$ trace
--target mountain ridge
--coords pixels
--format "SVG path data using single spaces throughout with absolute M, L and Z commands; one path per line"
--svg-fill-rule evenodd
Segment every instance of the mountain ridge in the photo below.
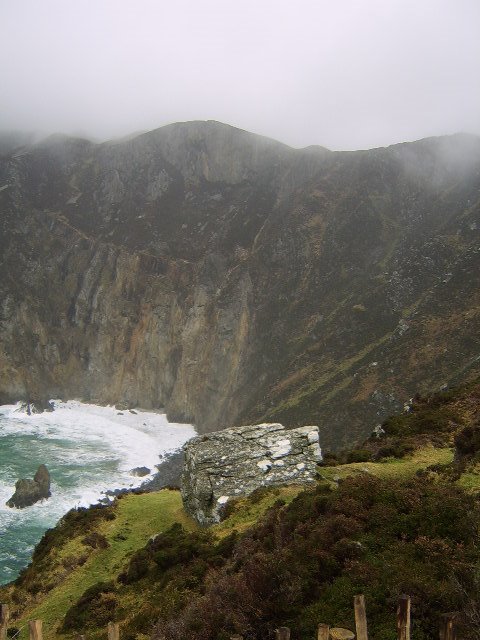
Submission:
M 20 130 L 14 131 L 0 130 L 0 149 L 2 148 L 1 141 L 4 140 L 8 142 L 8 152 L 12 150 L 12 144 L 16 148 L 40 145 L 48 139 L 61 138 L 72 140 L 83 140 L 95 146 L 125 144 L 142 137 L 151 135 L 158 132 L 172 128 L 177 128 L 195 126 L 219 126 L 255 138 L 262 139 L 295 151 L 305 152 L 318 149 L 322 151 L 345 154 L 350 153 L 358 153 L 403 146 L 432 141 L 459 138 L 478 140 L 480 135 L 465 131 L 457 131 L 449 134 L 433 135 L 411 140 L 395 142 L 390 144 L 358 149 L 331 149 L 319 144 L 313 144 L 302 147 L 296 147 L 266 135 L 254 133 L 240 127 L 212 119 L 203 120 L 199 119 L 172 122 L 152 129 L 133 132 L 117 137 L 102 140 L 84 135 L 77 135 L 73 133 L 52 132 L 42 136 L 33 131 Z M 11 142 L 18 140 L 21 142 Z

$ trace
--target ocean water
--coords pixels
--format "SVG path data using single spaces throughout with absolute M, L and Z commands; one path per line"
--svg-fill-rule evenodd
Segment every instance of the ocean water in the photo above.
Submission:
M 149 476 L 140 479 L 130 473 L 135 467 L 146 466 L 155 472 L 161 456 L 177 450 L 182 444 L 195 435 L 194 426 L 170 423 L 163 414 L 136 410 L 135 414 L 125 409 L 121 416 L 114 407 L 104 407 L 73 401 L 53 401 L 56 411 L 28 416 L 19 405 L 0 405 L 0 585 L 13 580 L 29 562 L 34 547 L 46 530 L 51 527 L 71 508 L 93 504 L 104 497 L 105 490 L 140 486 Z M 40 463 L 46 464 L 51 474 L 51 498 L 21 510 L 8 508 L 5 503 L 13 495 L 15 482 L 21 477 L 32 478 Z

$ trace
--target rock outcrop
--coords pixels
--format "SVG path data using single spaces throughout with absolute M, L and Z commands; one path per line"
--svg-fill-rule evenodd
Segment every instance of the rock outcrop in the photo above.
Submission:
M 38 400 L 33 400 L 22 402 L 19 410 L 23 412 L 27 413 L 27 415 L 38 414 L 45 412 L 54 412 L 54 407 L 53 403 L 49 400 L 45 399 L 36 399 Z
M 131 469 L 130 473 L 135 476 L 140 477 L 144 477 L 150 474 L 151 473 L 151 469 L 145 466 L 141 466 Z
M 60 136 L 0 154 L 0 402 L 52 397 L 73 398 L 125 407 L 164 408 L 172 420 L 194 423 L 200 433 L 241 424 L 279 422 L 292 426 L 322 423 L 322 447 L 340 449 L 365 438 L 384 417 L 401 409 L 410 397 L 479 373 L 480 289 L 477 284 L 480 267 L 480 139 L 473 136 L 450 136 L 366 151 L 333 153 L 316 147 L 300 150 L 215 122 L 178 123 L 122 142 L 98 144 Z
M 24 508 L 32 505 L 41 500 L 51 497 L 50 486 L 50 475 L 46 466 L 42 463 L 38 468 L 36 473 L 33 479 L 21 479 L 16 482 L 15 488 L 15 492 L 11 498 L 6 503 L 8 507 Z
M 322 459 L 319 444 L 319 431 L 317 426 L 307 426 L 289 430 L 280 424 L 260 424 L 229 429 L 194 438 L 184 445 L 185 461 L 181 489 L 185 510 L 203 526 L 213 524 L 221 519 L 222 511 L 229 500 L 249 494 L 261 487 L 282 485 L 292 483 L 310 483 L 316 480 L 316 466 Z

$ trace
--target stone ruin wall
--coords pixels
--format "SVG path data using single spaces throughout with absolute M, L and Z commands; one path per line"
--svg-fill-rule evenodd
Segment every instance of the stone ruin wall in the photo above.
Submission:
M 213 524 L 220 521 L 223 508 L 233 498 L 249 495 L 258 488 L 295 483 L 307 484 L 316 481 L 317 465 L 322 459 L 319 443 L 319 431 L 317 426 L 306 426 L 294 429 L 286 429 L 282 424 L 261 424 L 228 429 L 193 438 L 184 446 L 185 458 L 181 490 L 186 511 L 203 526 Z

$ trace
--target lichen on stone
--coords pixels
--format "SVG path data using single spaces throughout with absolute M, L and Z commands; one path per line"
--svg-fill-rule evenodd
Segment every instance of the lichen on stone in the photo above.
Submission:
M 231 498 L 248 495 L 260 487 L 297 483 L 306 484 L 316 481 L 316 466 L 322 459 L 319 443 L 318 426 L 307 426 L 289 430 L 279 423 L 268 423 L 228 429 L 193 438 L 184 446 L 185 461 L 182 479 L 182 496 L 186 511 L 204 526 L 220 521 L 224 507 Z

